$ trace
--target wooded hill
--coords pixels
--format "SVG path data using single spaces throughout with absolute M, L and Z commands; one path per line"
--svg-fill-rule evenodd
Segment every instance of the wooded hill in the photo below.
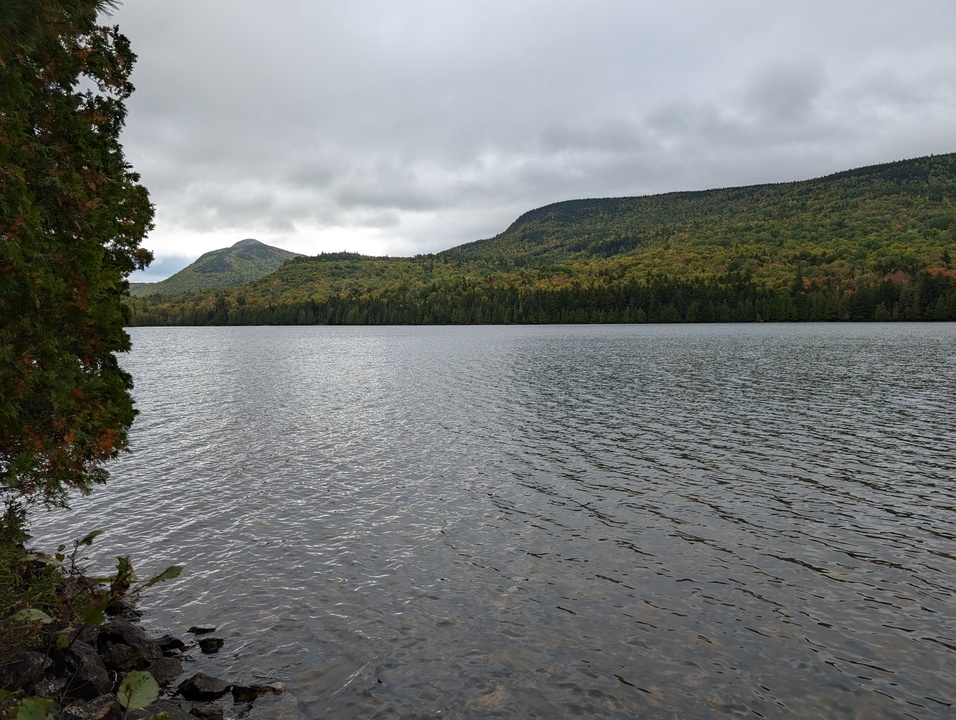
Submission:
M 204 254 L 188 266 L 165 280 L 153 283 L 131 283 L 130 294 L 135 297 L 180 295 L 185 293 L 240 285 L 260 278 L 274 271 L 288 260 L 302 255 L 262 243 L 253 239 L 244 239 L 230 247 L 212 251 Z
M 295 258 L 264 278 L 232 289 L 132 302 L 134 324 L 365 324 L 871 320 L 955 320 L 956 311 L 956 153 L 861 168 L 807 181 L 638 197 L 566 201 L 529 211 L 498 236 L 415 258 L 379 258 L 343 253 Z

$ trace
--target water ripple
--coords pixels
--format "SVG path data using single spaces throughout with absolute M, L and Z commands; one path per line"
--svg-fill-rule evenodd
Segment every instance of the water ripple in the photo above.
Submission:
M 120 547 L 134 554 L 145 573 L 173 562 L 186 564 L 186 574 L 149 595 L 148 623 L 178 632 L 197 621 L 218 623 L 230 650 L 208 660 L 212 673 L 283 680 L 301 717 L 725 717 L 950 717 L 956 700 L 951 680 L 956 670 L 956 327 L 952 325 L 900 325 L 422 328 L 143 328 L 133 331 L 134 351 L 123 363 L 134 373 L 140 417 L 134 431 L 135 454 L 115 464 L 110 485 L 75 501 L 75 511 L 35 517 L 38 544 L 61 542 L 98 526 L 108 530 L 90 561 L 106 565 Z

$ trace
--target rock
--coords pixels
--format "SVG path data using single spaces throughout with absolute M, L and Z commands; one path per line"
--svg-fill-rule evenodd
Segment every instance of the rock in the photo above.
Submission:
M 217 629 L 215 626 L 209 625 L 194 625 L 189 628 L 187 632 L 198 635 L 207 634 L 213 632 Z
M 231 684 L 221 679 L 206 675 L 202 673 L 197 673 L 181 683 L 178 688 L 178 693 L 188 700 L 212 700 L 220 698 L 230 690 Z
M 188 713 L 184 707 L 175 701 L 167 700 L 160 700 L 146 708 L 132 711 L 127 716 L 128 720 L 152 720 L 158 717 L 170 720 L 195 720 L 195 716 Z
M 289 693 L 284 693 L 280 695 L 268 695 L 260 697 L 253 705 L 236 707 L 244 707 L 238 715 L 248 720 L 300 720 L 304 716 L 296 698 Z
M 280 683 L 274 683 L 266 685 L 248 685 L 250 686 L 236 685 L 232 685 L 232 695 L 235 702 L 252 702 L 262 695 L 267 694 L 281 694 L 284 690 L 284 686 Z
M 484 712 L 494 712 L 499 711 L 507 699 L 507 694 L 503 686 L 499 685 L 493 690 L 472 701 L 471 705 L 478 710 Z
M 138 610 L 126 597 L 118 597 L 110 600 L 106 608 L 106 612 L 110 617 L 119 618 L 131 621 L 135 621 L 142 617 L 142 611 Z
M 0 688 L 14 692 L 22 689 L 26 695 L 31 695 L 34 687 L 42 679 L 45 672 L 52 664 L 52 660 L 44 654 L 32 651 L 27 651 L 14 662 L 0 666 Z
M 68 697 L 80 700 L 91 700 L 112 691 L 113 682 L 101 657 L 93 647 L 81 641 L 76 641 L 67 654 L 64 663 L 68 676 L 65 692 Z
M 224 638 L 206 637 L 199 640 L 199 644 L 201 651 L 205 654 L 213 654 L 218 652 L 224 644 Z
M 223 720 L 224 712 L 221 705 L 214 703 L 195 703 L 189 712 L 190 714 L 203 720 Z
M 162 657 L 155 660 L 148 665 L 146 669 L 154 678 L 160 687 L 164 687 L 184 673 L 181 662 L 175 658 L 167 657 Z
M 123 709 L 115 695 L 111 694 L 105 694 L 87 702 L 70 706 L 64 709 L 60 715 L 61 720 L 104 720 L 108 718 L 121 717 Z
M 77 635 L 77 639 L 93 646 L 98 646 L 99 626 L 91 625 L 86 625 L 81 627 Z
M 252 702 L 260 695 L 252 687 L 246 686 L 234 685 L 232 688 L 232 697 L 235 702 Z
M 37 683 L 33 690 L 33 694 L 39 697 L 49 699 L 57 699 L 63 696 L 66 686 L 66 679 L 59 677 L 49 678 L 45 677 Z
M 145 668 L 152 662 L 162 657 L 162 652 L 157 644 L 147 642 L 137 646 L 122 644 L 115 644 L 102 651 L 103 661 L 107 668 L 119 672 L 128 672 L 132 670 L 141 670 Z
M 155 641 L 150 640 L 140 626 L 122 618 L 117 617 L 112 619 L 100 626 L 98 636 L 98 643 L 102 648 L 112 644 L 121 644 L 138 647 L 148 644 L 155 644 Z
M 163 636 L 156 641 L 163 653 L 167 655 L 180 654 L 186 648 L 186 644 L 181 640 L 171 635 L 168 634 Z

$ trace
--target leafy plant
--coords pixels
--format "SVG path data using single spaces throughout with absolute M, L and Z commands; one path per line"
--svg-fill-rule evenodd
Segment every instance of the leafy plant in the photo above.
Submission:
M 149 672 L 133 670 L 129 673 L 121 683 L 117 691 L 117 696 L 121 705 L 126 709 L 126 711 L 145 708 L 155 702 L 159 695 L 159 687 L 153 676 Z
M 79 638 L 83 628 L 100 624 L 109 613 L 134 606 L 143 591 L 159 583 L 179 577 L 183 566 L 173 565 L 143 581 L 137 579 L 129 556 L 118 556 L 114 574 L 98 577 L 91 576 L 83 566 L 83 555 L 102 531 L 96 530 L 73 541 L 71 550 L 67 553 L 65 545 L 60 545 L 54 556 L 43 561 L 31 555 L 20 545 L 11 547 L 8 543 L 0 543 L 0 573 L 5 572 L 3 558 L 15 559 L 21 564 L 7 568 L 15 574 L 16 603 L 0 621 L 0 662 L 8 662 L 18 652 L 30 646 L 38 647 L 47 646 L 49 655 L 62 657 Z M 158 694 L 155 680 L 148 672 L 130 673 L 120 686 L 120 702 L 127 711 L 149 706 Z M 17 703 L 14 718 L 44 718 L 49 706 L 35 698 L 24 698 Z M 35 576 L 42 580 L 43 592 L 37 592 Z
M 55 704 L 52 700 L 35 697 L 31 697 L 22 700 L 17 704 L 15 716 L 16 720 L 48 720 L 53 717 L 50 713 Z

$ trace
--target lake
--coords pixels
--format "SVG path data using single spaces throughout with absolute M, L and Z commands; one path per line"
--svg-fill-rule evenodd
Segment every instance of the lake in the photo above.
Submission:
M 132 434 L 134 453 L 113 464 L 110 483 L 73 502 L 73 511 L 33 515 L 35 544 L 47 549 L 101 527 L 89 561 L 103 570 L 127 551 L 143 577 L 174 563 L 187 566 L 181 578 L 149 590 L 143 604 L 147 628 L 181 634 L 192 624 L 215 624 L 224 650 L 187 666 L 237 681 L 282 681 L 286 695 L 258 701 L 252 717 L 353 718 L 446 717 L 723 718 L 728 717 L 951 718 L 956 706 L 956 324 L 918 324 L 392 327 L 236 327 L 132 329 L 133 351 L 121 360 L 134 377 L 139 415 Z

